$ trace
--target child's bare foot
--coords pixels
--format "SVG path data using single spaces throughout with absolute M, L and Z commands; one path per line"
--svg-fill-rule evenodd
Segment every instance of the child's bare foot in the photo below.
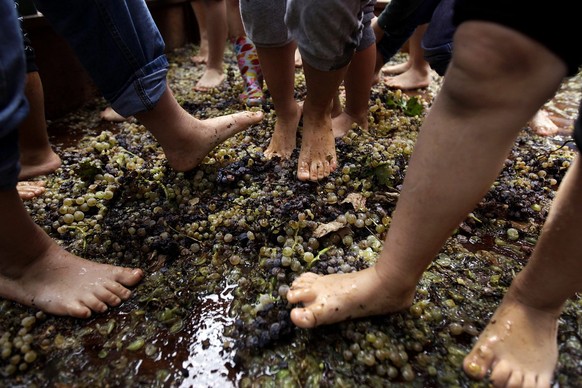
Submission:
M 356 118 L 352 116 L 345 112 L 343 112 L 337 116 L 332 118 L 332 126 L 333 134 L 335 138 L 340 138 L 346 135 L 352 127 L 354 123 L 361 127 L 362 129 L 367 130 L 368 128 L 368 121 L 366 116 L 360 118 Z
M 312 273 L 304 273 L 294 281 L 290 290 L 287 294 L 287 300 L 293 304 L 302 303 L 303 307 L 294 308 L 291 312 L 291 318 L 295 325 L 302 328 L 310 328 L 321 325 L 334 323 L 349 319 L 395 312 L 409 307 L 413 300 L 415 289 L 392 293 L 391 284 L 387 284 L 378 273 L 374 266 L 360 271 L 346 274 L 336 274 L 323 276 Z
M 393 65 L 387 65 L 382 67 L 381 72 L 384 74 L 389 74 L 396 75 L 404 73 L 406 71 L 411 68 L 411 64 L 410 60 L 405 62 Z
M 129 297 L 131 293 L 126 287 L 134 286 L 143 276 L 142 270 L 118 267 L 92 262 L 78 257 L 64 250 L 36 224 L 28 214 L 17 194 L 17 190 L 0 190 L 0 212 L 3 216 L 0 222 L 0 296 L 28 306 L 37 307 L 48 313 L 83 318 L 89 317 L 92 312 L 103 312 L 110 306 L 116 306 Z
M 128 120 L 130 118 L 127 118 L 121 115 L 115 111 L 112 107 L 108 106 L 103 110 L 100 114 L 101 119 L 108 121 L 115 122 L 123 122 Z
M 220 86 L 224 82 L 225 78 L 225 74 L 220 70 L 207 68 L 203 75 L 197 83 L 194 89 L 198 91 L 207 91 Z
M 409 90 L 420 89 L 428 87 L 430 83 L 430 73 L 427 71 L 420 71 L 409 69 L 403 73 L 393 77 L 385 77 L 384 82 L 389 88 L 394 89 Z
M 49 146 L 47 149 L 41 152 L 26 152 L 22 151 L 20 160 L 21 168 L 18 179 L 21 180 L 25 180 L 52 173 L 61 166 L 61 159 Z
M 227 139 L 236 134 L 261 121 L 263 117 L 263 112 L 241 112 L 233 114 L 203 120 L 196 120 L 193 116 L 188 117 L 196 122 L 191 123 L 191 130 L 184 134 L 184 138 L 176 137 L 171 144 L 162 144 L 162 148 L 171 167 L 178 171 L 187 171 L 192 169 L 199 165 L 212 149 Z
M 196 64 L 205 64 L 207 61 L 207 57 L 206 55 L 202 55 L 198 54 L 200 55 L 193 55 L 191 58 L 192 62 Z
M 541 109 L 536 112 L 533 118 L 529 121 L 529 125 L 533 131 L 537 134 L 541 136 L 551 136 L 555 135 L 559 132 L 559 128 L 550 118 L 548 114 L 545 110 Z
M 323 121 L 315 119 L 314 120 L 304 115 L 301 149 L 298 160 L 298 165 L 297 176 L 299 180 L 308 180 L 315 181 L 320 180 L 330 175 L 337 167 L 337 160 L 335 146 L 335 140 L 331 124 L 331 117 L 325 117 Z
M 473 378 L 481 380 L 490 370 L 490 378 L 495 387 L 550 387 L 558 356 L 557 339 L 557 326 L 558 314 L 530 307 L 520 302 L 508 293 L 469 354 L 465 358 L 463 367 L 466 373 Z
M 294 59 L 295 67 L 298 68 L 302 67 L 302 58 L 300 53 L 298 49 L 296 49 L 294 55 Z
M 273 135 L 267 148 L 264 153 L 267 158 L 279 157 L 282 159 L 289 159 L 296 146 L 296 137 L 297 129 L 302 113 L 302 104 L 297 104 L 296 107 L 295 117 L 290 120 L 286 120 L 283 118 L 278 116 L 275 124 Z
M 136 117 L 157 140 L 162 148 L 170 166 L 177 171 L 188 171 L 198 166 L 212 149 L 230 137 L 261 121 L 263 117 L 263 112 L 241 112 L 200 121 L 191 115 L 179 105 L 168 85 L 166 85 L 166 91 L 152 110 L 135 113 Z
M 131 269 L 96 263 L 75 256 L 60 248 L 56 243 L 52 242 L 49 248 L 41 255 L 20 268 L 16 264 L 6 271 L 4 267 L 0 273 L 0 296 L 28 306 L 36 307 L 48 313 L 58 315 L 66 315 L 79 318 L 89 318 L 93 312 L 105 312 L 109 306 L 117 306 L 131 295 L 131 291 L 125 287 L 133 286 L 143 278 L 143 272 L 138 269 Z M 12 263 L 20 263 L 14 259 Z
M 19 197 L 23 200 L 29 200 L 33 198 L 37 197 L 41 195 L 45 192 L 45 181 L 23 181 L 17 183 L 17 189 Z

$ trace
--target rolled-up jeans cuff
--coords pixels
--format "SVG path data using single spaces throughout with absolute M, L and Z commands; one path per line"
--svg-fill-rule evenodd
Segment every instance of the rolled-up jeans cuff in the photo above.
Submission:
M 132 81 L 115 98 L 111 99 L 111 106 L 116 112 L 125 117 L 128 117 L 140 112 L 152 110 L 166 90 L 167 74 L 169 65 L 166 56 L 163 55 L 158 57 L 138 71 L 132 78 Z

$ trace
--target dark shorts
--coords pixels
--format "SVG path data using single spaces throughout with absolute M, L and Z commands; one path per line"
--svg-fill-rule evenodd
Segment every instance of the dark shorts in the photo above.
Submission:
M 457 25 L 466 20 L 485 20 L 503 25 L 521 32 L 545 46 L 563 60 L 568 68 L 568 75 L 573 76 L 577 73 L 582 62 L 582 52 L 577 44 L 582 34 L 582 30 L 577 23 L 579 22 L 579 14 L 572 8 L 574 3 L 564 0 L 557 0 L 557 3 L 534 2 L 523 0 L 506 1 L 502 0 L 457 0 L 455 5 L 454 22 Z
M 551 3 L 541 2 L 534 2 L 523 0 L 506 1 L 502 0 L 457 0 L 454 15 L 455 26 L 466 20 L 483 20 L 497 23 L 519 31 L 542 44 L 564 61 L 568 69 L 568 76 L 572 76 L 578 73 L 582 64 L 582 48 L 577 44 L 581 40 L 582 30 L 579 25 L 579 14 L 574 8 L 573 2 L 565 0 L 557 0 Z M 578 149 L 582 149 L 582 125 L 580 113 L 582 113 L 582 103 L 579 109 L 579 114 L 575 124 L 574 136 Z

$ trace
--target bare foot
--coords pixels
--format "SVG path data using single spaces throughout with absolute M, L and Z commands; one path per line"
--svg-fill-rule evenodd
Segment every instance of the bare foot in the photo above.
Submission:
M 345 112 L 343 112 L 337 116 L 332 118 L 332 126 L 333 134 L 335 138 L 340 138 L 346 135 L 352 127 L 354 123 L 361 127 L 362 129 L 367 130 L 368 128 L 368 124 L 367 115 L 361 118 L 356 118 L 352 116 Z
M 420 89 L 428 87 L 430 83 L 430 74 L 427 70 L 426 72 L 409 69 L 403 73 L 393 77 L 385 77 L 384 82 L 388 87 L 392 89 L 409 90 Z
M 17 183 L 17 189 L 19 197 L 23 200 L 29 200 L 33 198 L 37 197 L 41 195 L 45 192 L 45 181 L 23 181 Z
M 207 61 L 207 56 L 203 55 L 195 55 L 191 57 L 192 62 L 196 64 L 205 64 Z
M 404 73 L 406 71 L 411 68 L 411 64 L 409 60 L 405 62 L 393 65 L 387 65 L 383 67 L 382 66 L 381 72 L 384 74 L 389 74 L 396 75 Z
M 298 49 L 295 50 L 294 59 L 295 63 L 295 67 L 298 68 L 302 67 L 302 58 L 300 53 Z
M 208 57 L 208 40 L 203 37 L 201 39 L 201 43 L 199 49 L 197 53 L 191 57 L 191 60 L 196 64 L 203 64 L 207 63 Z
M 262 120 L 263 112 L 241 112 L 209 119 L 199 120 L 191 115 L 179 105 L 168 85 L 166 85 L 166 91 L 152 110 L 135 113 L 136 117 L 157 140 L 162 148 L 170 166 L 177 171 L 188 171 L 199 165 L 213 148 L 235 134 Z
M 261 121 L 263 117 L 263 112 L 240 112 L 237 113 L 204 120 L 197 120 L 191 116 L 189 117 L 197 122 L 190 124 L 195 126 L 182 138 L 176 138 L 172 145 L 166 144 L 162 144 L 163 149 L 170 166 L 177 171 L 187 171 L 192 169 L 199 165 L 212 149 L 227 139 L 236 134 Z
M 78 257 L 66 251 L 60 246 L 38 226 L 34 222 L 27 212 L 18 196 L 17 189 L 0 191 L 0 213 L 3 217 L 0 221 L 0 291 L 0 297 L 29 306 L 36 307 L 48 313 L 83 318 L 88 318 L 93 312 L 105 312 L 109 306 L 117 306 L 124 300 L 128 299 L 131 293 L 126 287 L 133 286 L 142 279 L 144 273 L 139 269 L 131 269 L 96 263 Z
M 557 338 L 557 330 L 558 314 L 530 307 L 507 294 L 471 351 L 465 358 L 463 367 L 466 373 L 473 378 L 480 380 L 490 371 L 490 378 L 495 387 L 550 387 L 551 382 L 558 357 Z
M 298 160 L 298 166 L 297 175 L 298 179 L 304 181 L 308 180 L 315 181 L 320 180 L 330 175 L 337 167 L 337 159 L 335 147 L 335 140 L 332 128 L 331 117 L 326 117 L 324 121 L 311 119 L 304 114 L 301 149 Z
M 389 313 L 399 311 L 410 306 L 413 300 L 415 290 L 390 294 L 389 286 L 378 274 L 374 266 L 360 271 L 346 274 L 337 274 L 322 276 L 309 272 L 303 274 L 293 282 L 292 286 L 286 297 L 289 302 L 294 304 L 302 303 L 303 307 L 294 308 L 291 312 L 291 320 L 300 328 L 312 328 L 316 326 L 334 323 L 355 318 Z
M 108 121 L 115 122 L 123 122 L 128 120 L 130 118 L 127 118 L 121 115 L 115 111 L 112 107 L 108 106 L 103 110 L 100 114 L 101 119 Z
M 222 70 L 212 69 L 207 68 L 203 75 L 197 83 L 194 89 L 198 91 L 208 91 L 214 88 L 218 87 L 223 83 L 225 79 L 225 75 Z
M 58 169 L 61 165 L 61 158 L 49 147 L 40 152 L 26 152 L 22 151 L 20 160 L 21 168 L 18 179 L 22 181 L 52 173 Z
M 296 146 L 296 139 L 297 127 L 301 118 L 302 110 L 302 104 L 297 103 L 295 117 L 289 121 L 281 117 L 277 117 L 273 134 L 268 147 L 264 152 L 265 156 L 270 159 L 274 157 L 279 157 L 283 159 L 289 159 Z
M 541 136 L 551 136 L 555 135 L 559 132 L 559 128 L 550 118 L 548 114 L 545 110 L 541 109 L 536 112 L 533 118 L 529 121 L 529 125 L 532 130 L 535 133 Z
M 53 241 L 50 246 L 43 254 L 36 258 L 24 268 L 11 268 L 10 273 L 0 273 L 0 296 L 28 306 L 36 307 L 48 313 L 58 315 L 66 315 L 79 318 L 89 318 L 93 311 L 101 313 L 106 311 L 109 306 L 117 306 L 130 297 L 131 291 L 125 287 L 135 285 L 143 276 L 143 272 L 138 269 L 131 269 L 96 263 L 75 256 L 62 249 Z

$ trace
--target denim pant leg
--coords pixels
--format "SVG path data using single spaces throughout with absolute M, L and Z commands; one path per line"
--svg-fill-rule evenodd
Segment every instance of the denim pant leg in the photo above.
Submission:
M 166 78 L 168 67 L 167 59 L 164 54 L 164 42 L 144 0 L 34 0 L 36 7 L 47 19 L 56 31 L 66 39 L 104 96 L 118 113 L 124 116 L 130 116 L 136 113 L 152 109 L 166 90 Z
M 0 190 L 12 189 L 16 186 L 20 169 L 18 143 L 18 126 L 28 113 L 28 104 L 24 95 L 25 75 L 26 70 L 22 36 L 19 25 L 14 0 L 0 0 Z
M 456 28 L 453 22 L 453 10 L 455 0 L 441 0 L 434 12 L 430 23 L 426 32 L 423 37 L 421 45 L 424 51 L 424 58 L 439 75 L 443 76 L 452 57 L 453 45 L 453 38 Z

